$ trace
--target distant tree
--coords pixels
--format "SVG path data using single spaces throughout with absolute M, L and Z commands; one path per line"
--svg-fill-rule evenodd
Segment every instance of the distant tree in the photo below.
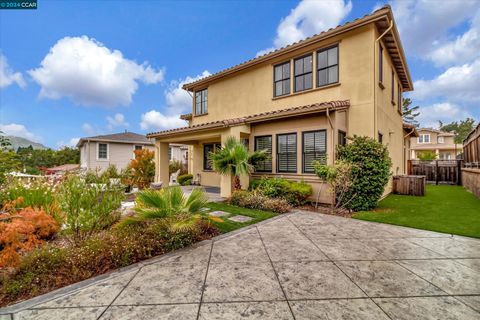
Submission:
M 418 117 L 420 113 L 418 110 L 419 110 L 419 106 L 411 106 L 412 102 L 410 98 L 404 98 L 402 102 L 402 109 L 403 121 L 416 127 L 418 127 L 419 123 L 416 119 L 417 115 Z
M 8 138 L 4 136 L 3 132 L 0 131 L 0 185 L 5 181 L 5 175 L 10 172 L 19 170 L 21 168 L 21 164 L 16 153 L 11 149 L 11 144 Z
M 78 164 L 80 161 L 80 149 L 76 148 L 65 147 L 55 152 L 55 157 L 54 161 L 56 165 L 69 164 Z
M 464 120 L 460 120 L 460 122 L 455 121 L 450 123 L 446 124 L 439 120 L 439 127 L 441 131 L 449 132 L 453 132 L 456 134 L 455 137 L 455 143 L 462 143 L 469 133 L 474 129 L 475 125 L 475 120 L 472 118 L 467 118 Z
M 435 152 L 431 151 L 421 151 L 423 152 L 419 152 L 418 155 L 417 155 L 420 160 L 428 161 L 429 160 L 435 160 L 437 158 L 437 154 Z
M 72 164 L 79 163 L 80 153 L 78 149 L 74 148 L 68 148 L 68 147 L 58 150 L 47 149 L 43 150 L 39 149 L 35 149 L 31 146 L 26 147 L 19 147 L 17 150 L 17 154 L 22 166 L 26 173 L 35 174 L 39 174 L 40 172 L 39 167 L 51 167 L 66 164 Z

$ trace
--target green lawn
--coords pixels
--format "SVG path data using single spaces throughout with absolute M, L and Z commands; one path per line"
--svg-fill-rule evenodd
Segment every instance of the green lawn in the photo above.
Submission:
M 217 210 L 227 212 L 230 214 L 226 216 L 220 217 L 224 222 L 220 222 L 214 221 L 214 225 L 223 233 L 229 232 L 238 229 L 273 217 L 277 215 L 276 213 L 272 212 L 251 209 L 238 207 L 230 205 L 223 203 L 218 203 L 211 202 L 207 206 L 212 212 Z M 236 215 L 241 215 L 248 216 L 253 218 L 250 222 L 240 223 L 228 220 L 227 218 L 235 216 Z
M 426 196 L 420 197 L 396 195 L 390 195 L 380 202 L 379 206 L 375 210 L 367 212 L 360 212 L 354 215 L 354 218 L 364 220 L 404 226 L 465 236 L 480 238 L 480 199 L 468 192 L 463 187 L 457 186 L 443 186 L 427 185 L 426 190 Z

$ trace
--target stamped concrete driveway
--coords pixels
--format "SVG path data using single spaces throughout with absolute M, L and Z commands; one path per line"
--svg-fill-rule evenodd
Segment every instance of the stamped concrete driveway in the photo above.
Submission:
M 336 217 L 303 212 L 297 212 L 273 219 L 241 231 L 201 243 L 197 246 L 142 263 L 123 271 L 50 294 L 1 311 L 4 315 L 0 319 L 168 319 L 182 320 L 195 319 L 469 319 L 480 319 L 480 240 Z

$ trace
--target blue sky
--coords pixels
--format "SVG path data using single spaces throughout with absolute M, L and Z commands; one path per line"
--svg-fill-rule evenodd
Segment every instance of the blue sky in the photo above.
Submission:
M 386 3 L 391 3 L 400 30 L 416 91 L 410 95 L 416 103 L 422 106 L 421 124 L 432 127 L 438 120 L 449 121 L 462 119 L 468 116 L 480 119 L 480 1 L 355 1 L 198 1 L 56 1 L 38 0 L 38 10 L 0 10 L 0 130 L 39 141 L 53 148 L 74 144 L 79 137 L 127 130 L 144 133 L 182 125 L 178 115 L 189 111 L 190 97 L 179 88 L 184 82 L 218 71 L 254 57 L 258 52 L 283 45 L 364 15 Z

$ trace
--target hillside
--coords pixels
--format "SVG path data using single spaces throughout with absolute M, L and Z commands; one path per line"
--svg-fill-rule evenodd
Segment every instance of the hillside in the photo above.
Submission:
M 27 147 L 31 145 L 35 149 L 46 149 L 48 148 L 40 143 L 34 142 L 22 137 L 12 136 L 6 136 L 7 139 L 9 139 L 13 149 L 16 150 L 20 147 Z

